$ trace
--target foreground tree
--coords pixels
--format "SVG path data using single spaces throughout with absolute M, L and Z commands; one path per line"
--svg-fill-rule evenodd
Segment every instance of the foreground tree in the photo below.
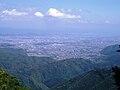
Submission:
M 28 90 L 27 87 L 21 85 L 19 80 L 16 79 L 16 77 L 11 76 L 4 70 L 0 68 L 0 90 Z
M 112 67 L 112 70 L 114 74 L 113 75 L 113 76 L 115 80 L 115 85 L 116 85 L 118 90 L 120 90 L 120 67 L 119 69 L 116 65 L 115 67 Z

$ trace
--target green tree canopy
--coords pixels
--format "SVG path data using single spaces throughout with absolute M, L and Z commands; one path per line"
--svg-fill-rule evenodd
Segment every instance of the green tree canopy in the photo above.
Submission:
M 26 87 L 21 85 L 19 80 L 16 79 L 16 77 L 11 76 L 4 70 L 0 68 L 0 90 L 28 90 L 28 88 Z

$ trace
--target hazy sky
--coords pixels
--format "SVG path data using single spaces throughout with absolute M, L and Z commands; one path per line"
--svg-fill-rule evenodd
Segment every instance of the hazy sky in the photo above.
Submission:
M 0 0 L 0 27 L 22 28 L 35 28 L 40 30 L 44 29 L 48 29 L 52 30 L 52 29 L 56 30 L 57 29 L 61 30 L 70 29 L 72 30 L 73 29 L 81 30 L 86 29 L 96 29 L 106 28 L 110 29 L 112 28 L 119 29 L 120 23 L 120 0 Z

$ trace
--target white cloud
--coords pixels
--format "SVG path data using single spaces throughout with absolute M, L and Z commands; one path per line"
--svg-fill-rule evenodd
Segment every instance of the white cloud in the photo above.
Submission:
M 40 12 L 35 12 L 34 15 L 38 17 L 43 17 L 44 15 Z
M 47 13 L 48 13 L 49 16 L 58 17 L 63 17 L 64 15 L 64 13 L 62 13 L 56 9 L 54 8 L 50 8 Z
M 50 8 L 47 13 L 49 16 L 61 18 L 67 18 L 74 19 L 81 18 L 80 14 L 79 16 L 75 15 L 74 15 L 63 13 L 58 10 L 54 8 Z
M 28 15 L 28 13 L 26 12 L 20 12 L 15 9 L 11 9 L 13 10 L 5 10 L 1 12 L 4 14 L 14 16 L 21 16 Z

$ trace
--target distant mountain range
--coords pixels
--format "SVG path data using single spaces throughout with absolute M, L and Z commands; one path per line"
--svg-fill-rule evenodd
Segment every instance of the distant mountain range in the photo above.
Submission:
M 111 66 L 118 65 L 119 67 L 120 63 L 120 53 L 117 53 L 116 50 L 119 49 L 119 45 L 112 45 L 114 46 L 109 46 L 102 50 L 101 53 L 102 54 L 103 54 L 103 58 L 102 56 L 99 58 L 102 62 L 92 62 L 92 61 L 81 58 L 74 58 L 58 61 L 53 59 L 49 57 L 33 57 L 27 56 L 26 52 L 25 51 L 20 49 L 6 48 L 0 48 L 0 66 L 4 67 L 10 74 L 17 76 L 17 78 L 21 79 L 23 84 L 33 89 L 34 90 L 47 90 L 51 89 L 56 90 L 80 90 L 78 89 L 85 90 L 115 90 L 113 84 L 113 82 L 110 69 L 111 69 Z M 102 89 L 105 88 L 105 87 L 110 89 Z M 102 68 L 108 68 L 106 69 L 100 69 Z M 97 70 L 95 69 L 98 68 Z M 108 80 L 108 84 L 107 82 Z

